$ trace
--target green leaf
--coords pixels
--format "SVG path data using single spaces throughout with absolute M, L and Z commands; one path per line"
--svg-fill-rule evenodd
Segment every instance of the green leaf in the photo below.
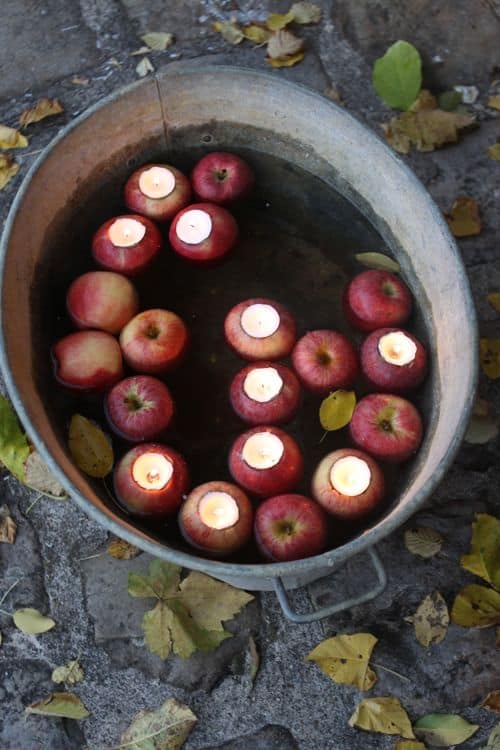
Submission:
M 72 719 L 83 719 L 91 715 L 81 700 L 77 695 L 67 692 L 55 692 L 47 698 L 32 704 L 25 709 L 27 714 L 36 714 L 45 716 L 60 717 Z
M 151 652 L 158 655 L 161 659 L 166 659 L 171 650 L 172 640 L 170 632 L 173 616 L 172 612 L 165 603 L 159 601 L 153 610 L 146 612 L 143 618 L 143 628 L 145 636 L 145 642 Z
M 0 460 L 13 475 L 18 479 L 23 482 L 25 481 L 25 469 L 24 464 L 29 455 L 30 450 L 26 436 L 21 427 L 16 414 L 10 403 L 4 396 L 0 394 Z
M 176 565 L 156 559 L 152 561 L 149 567 L 149 581 L 155 593 L 160 599 L 176 593 L 179 585 L 181 568 Z
M 319 417 L 321 425 L 325 431 L 339 430 L 350 422 L 356 403 L 356 395 L 354 391 L 337 390 L 332 393 L 322 401 L 319 411 Z
M 488 739 L 487 745 L 482 748 L 482 750 L 500 750 L 500 722 L 492 731 Z
M 156 596 L 155 592 L 150 583 L 148 577 L 133 573 L 129 573 L 128 578 L 128 594 L 137 598 L 150 598 Z
M 197 624 L 209 630 L 223 631 L 222 622 L 231 619 L 245 607 L 254 597 L 246 592 L 214 579 L 201 573 L 193 571 L 180 583 L 180 589 L 182 593 L 182 601 Z
M 112 470 L 114 459 L 112 445 L 102 430 L 90 420 L 76 413 L 71 419 L 69 433 L 69 448 L 76 465 L 89 476 L 97 478 L 103 478 Z
M 377 252 L 363 252 L 355 255 L 355 259 L 362 265 L 371 269 L 384 270 L 396 273 L 400 272 L 400 267 L 398 263 L 388 256 Z
M 117 747 L 129 750 L 179 750 L 185 742 L 197 721 L 197 717 L 188 706 L 182 704 L 175 699 L 169 698 L 157 711 L 141 711 L 134 718 L 131 725 L 121 737 L 121 744 Z
M 420 718 L 414 725 L 415 733 L 430 744 L 437 747 L 448 747 L 461 744 L 468 739 L 478 730 L 479 726 L 471 724 L 458 715 L 433 713 Z
M 462 556 L 460 563 L 461 567 L 491 583 L 495 588 L 500 589 L 500 520 L 488 514 L 477 514 L 476 519 L 472 525 L 471 549 L 469 554 Z
M 486 587 L 475 584 L 467 585 L 456 597 L 451 612 L 451 621 L 455 624 L 465 627 L 486 627 L 493 625 L 500 624 L 500 594 L 494 590 Z
M 348 722 L 351 727 L 357 727 L 369 731 L 392 735 L 399 735 L 410 740 L 415 738 L 408 715 L 398 699 L 391 697 L 378 697 L 376 698 L 369 698 L 360 702 Z
M 446 91 L 439 95 L 438 100 L 440 110 L 441 109 L 444 111 L 454 111 L 462 101 L 462 96 L 461 92 L 452 90 L 450 91 Z
M 30 634 L 38 634 L 46 632 L 52 629 L 56 624 L 54 620 L 41 614 L 39 611 L 33 608 L 22 608 L 14 612 L 13 617 L 13 621 L 17 628 L 23 632 Z
M 373 72 L 373 84 L 377 93 L 383 101 L 395 109 L 408 110 L 417 97 L 421 87 L 422 79 L 420 54 L 414 46 L 407 42 L 400 40 L 393 44 L 387 51 L 384 56 L 375 61 Z
M 376 675 L 369 666 L 372 651 L 378 639 L 370 633 L 358 633 L 351 635 L 341 635 L 326 639 L 313 649 L 306 657 L 306 661 L 315 661 L 322 670 L 326 674 L 334 681 L 341 684 L 354 685 L 362 690 L 368 690 L 372 688 L 377 679 Z

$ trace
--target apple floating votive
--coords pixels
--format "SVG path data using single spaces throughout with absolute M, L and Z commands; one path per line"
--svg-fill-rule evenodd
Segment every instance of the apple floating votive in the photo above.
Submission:
M 258 546 L 265 558 L 272 561 L 286 561 L 297 560 L 319 554 L 325 549 L 328 537 L 328 524 L 326 515 L 322 507 L 306 496 L 295 494 L 282 494 L 267 499 L 258 506 L 255 516 L 255 535 Z
M 346 317 L 353 326 L 362 331 L 372 331 L 383 327 L 403 325 L 409 317 L 412 309 L 412 296 L 406 284 L 395 273 L 379 270 L 368 270 L 359 274 L 352 279 L 347 288 L 343 300 Z
M 336 389 L 348 388 L 352 386 L 359 372 L 359 361 L 358 354 L 353 344 L 342 334 L 332 330 L 316 330 L 306 333 L 296 344 L 292 353 L 292 360 L 293 366 L 304 388 L 316 394 L 324 396 Z
M 187 543 L 209 555 L 223 557 L 228 555 L 245 545 L 252 535 L 253 523 L 253 510 L 252 505 L 246 494 L 236 485 L 222 481 L 213 481 L 201 485 L 192 490 L 180 510 L 178 519 L 181 532 Z
M 113 479 L 115 493 L 118 500 L 132 514 L 162 517 L 175 512 L 181 504 L 183 497 L 187 492 L 189 485 L 189 476 L 187 464 L 182 456 L 170 447 L 157 443 L 145 443 L 136 446 L 127 452 L 115 467 Z
M 239 233 L 236 221 L 230 212 L 214 203 L 196 203 L 188 206 L 179 212 L 172 221 L 169 232 L 169 239 L 171 247 L 177 254 L 194 264 L 209 266 L 214 265 L 223 259 L 237 241 Z
M 407 460 L 418 450 L 423 436 L 423 429 L 421 417 L 413 404 L 398 395 L 377 393 L 365 396 L 357 404 L 354 410 L 349 427 L 351 437 L 356 446 L 382 461 L 397 463 Z
M 229 470 L 234 480 L 248 491 L 260 497 L 264 497 L 291 491 L 298 485 L 302 478 L 304 469 L 302 454 L 295 440 L 281 429 L 271 426 L 258 426 L 244 433 L 237 438 L 230 451 L 229 460 Z
M 109 220 L 100 227 L 94 236 L 92 243 L 92 251 L 94 259 L 100 267 L 110 271 L 115 271 L 128 276 L 137 275 L 150 265 L 159 252 L 162 246 L 162 237 L 156 225 L 146 217 L 136 214 L 119 216 Z
M 85 330 L 67 335 L 58 341 L 52 348 L 52 356 L 55 376 L 58 382 L 68 388 L 85 392 L 101 391 L 110 387 L 123 377 L 122 355 L 117 340 L 111 335 L 103 331 L 93 330 Z
M 291 352 L 296 340 L 296 324 L 290 312 L 283 306 L 275 301 L 264 298 L 251 298 L 238 304 L 231 309 L 225 318 L 224 327 L 225 338 L 229 346 L 243 359 L 252 361 L 261 360 L 268 360 L 273 361 L 287 357 Z
M 173 312 L 161 309 L 150 309 L 142 312 L 135 316 L 123 329 L 120 335 L 120 344 L 124 359 L 133 370 L 148 374 L 158 374 L 168 372 L 178 366 L 184 358 L 189 344 L 189 332 L 182 319 Z
M 167 164 L 147 164 L 134 171 L 125 184 L 124 193 L 124 200 L 128 209 L 158 222 L 168 221 L 190 202 L 192 193 L 190 183 L 187 177 L 175 167 Z
M 417 388 L 424 381 L 427 371 L 427 355 L 425 349 L 418 339 L 409 332 L 395 328 L 384 328 L 373 332 L 366 338 L 361 349 L 361 366 L 364 374 L 374 389 L 397 393 Z
M 168 429 L 174 415 L 174 403 L 169 390 L 163 382 L 153 377 L 146 375 L 139 375 L 126 378 L 118 383 L 107 393 L 104 405 L 107 421 L 115 434 L 130 442 L 149 441 L 159 436 Z
M 191 174 L 191 180 L 194 192 L 200 200 L 213 202 L 220 205 L 231 203 L 244 197 L 249 193 L 254 183 L 254 174 L 247 162 L 235 154 L 224 152 L 213 152 L 202 158 L 196 165 Z
M 113 272 L 103 271 L 94 271 L 83 274 L 73 281 L 69 288 L 66 300 L 68 312 L 76 328 L 88 328 L 99 329 L 114 334 L 118 334 L 127 322 L 136 315 L 139 309 L 139 298 L 134 286 L 125 276 Z
M 249 364 L 238 372 L 233 379 L 230 386 L 230 399 L 233 409 L 241 419 L 251 425 L 266 424 L 282 424 L 291 420 L 297 412 L 300 401 L 301 390 L 299 382 L 292 370 L 282 364 L 267 362 L 260 362 L 253 364 Z
M 312 479 L 311 491 L 314 498 L 330 515 L 342 520 L 355 520 L 372 512 L 383 499 L 385 492 L 385 483 L 383 473 L 374 459 L 365 453 L 351 448 L 347 448 L 334 451 L 326 455 L 317 466 Z

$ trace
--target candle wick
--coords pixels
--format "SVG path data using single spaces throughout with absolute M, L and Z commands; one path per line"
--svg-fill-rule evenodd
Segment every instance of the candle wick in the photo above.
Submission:
M 157 469 L 153 469 L 148 472 L 147 477 L 148 481 L 151 482 L 157 481 L 160 475 L 159 471 Z

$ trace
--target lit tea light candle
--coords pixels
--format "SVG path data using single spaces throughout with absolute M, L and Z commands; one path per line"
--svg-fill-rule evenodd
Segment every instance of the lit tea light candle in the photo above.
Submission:
M 251 399 L 260 403 L 267 403 L 276 397 L 281 391 L 283 387 L 283 380 L 276 369 L 272 367 L 256 367 L 249 372 L 246 376 L 243 385 L 243 389 L 246 395 Z
M 416 344 L 407 336 L 401 330 L 383 335 L 378 342 L 378 349 L 379 353 L 384 360 L 389 363 L 398 366 L 404 366 L 409 364 L 414 361 L 417 350 Z
M 330 471 L 330 481 L 333 488 L 338 492 L 343 495 L 354 497 L 363 494 L 368 488 L 371 481 L 371 472 L 369 466 L 364 460 L 354 456 L 347 456 L 336 461 L 333 465 Z
M 164 198 L 171 194 L 175 188 L 176 182 L 174 175 L 170 170 L 164 167 L 154 166 L 149 169 L 143 171 L 139 178 L 139 188 L 142 193 L 148 197 L 154 199 L 159 199 Z
M 135 482 L 142 488 L 148 490 L 161 490 L 168 484 L 173 474 L 173 464 L 164 456 L 157 453 L 147 452 L 137 457 L 134 462 L 132 468 L 132 476 Z
M 268 432 L 260 432 L 252 435 L 247 439 L 243 447 L 242 454 L 243 460 L 252 468 L 262 470 L 271 468 L 278 464 L 282 457 L 284 452 L 284 445 L 280 438 L 272 433 Z
M 144 238 L 146 231 L 145 225 L 135 219 L 125 217 L 116 219 L 109 228 L 108 233 L 109 238 L 113 245 L 117 247 L 129 247 L 137 244 Z
M 241 315 L 241 326 L 245 333 L 254 338 L 265 338 L 274 334 L 280 325 L 280 316 L 276 309 L 270 305 L 266 304 L 256 303 L 246 308 Z
M 229 494 L 225 492 L 212 491 L 206 493 L 201 499 L 198 506 L 198 513 L 201 520 L 205 525 L 211 528 L 220 530 L 232 527 L 236 524 L 239 519 L 239 510 L 238 505 L 234 498 Z
M 200 209 L 191 209 L 182 214 L 177 222 L 175 230 L 178 238 L 183 242 L 190 244 L 198 244 L 204 241 L 210 236 L 212 229 L 212 220 L 210 216 L 207 212 Z

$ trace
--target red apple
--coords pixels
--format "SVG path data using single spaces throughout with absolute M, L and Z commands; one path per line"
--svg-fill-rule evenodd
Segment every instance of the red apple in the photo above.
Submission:
M 355 520 L 372 512 L 381 502 L 385 493 L 385 483 L 383 474 L 380 468 L 373 458 L 359 450 L 348 448 L 332 451 L 323 458 L 315 470 L 312 481 L 311 492 L 314 498 L 331 515 L 343 520 Z
M 183 496 L 187 493 L 189 485 L 189 476 L 187 464 L 182 456 L 170 447 L 157 443 L 144 443 L 134 447 L 125 454 L 115 467 L 113 478 L 115 494 L 119 502 L 132 514 L 162 517 L 175 512 L 182 503 Z
M 187 177 L 176 168 L 170 165 L 157 163 L 144 165 L 131 174 L 125 185 L 124 192 L 124 202 L 129 210 L 159 222 L 168 221 L 191 201 L 191 186 Z M 144 193 L 141 186 L 150 193 L 153 188 L 151 195 L 157 195 L 160 197 L 152 197 Z
M 403 325 L 409 317 L 412 309 L 412 296 L 406 284 L 395 274 L 387 271 L 377 270 L 367 270 L 354 277 L 349 284 L 344 295 L 344 308 L 347 318 L 354 327 L 363 331 L 372 331 L 382 327 Z
M 373 388 L 380 391 L 398 393 L 417 388 L 424 381 L 427 371 L 427 357 L 426 350 L 417 338 L 407 331 L 396 328 L 383 328 L 372 332 L 363 343 L 361 350 L 361 365 L 363 373 Z
M 152 309 L 140 313 L 127 324 L 120 334 L 120 344 L 124 359 L 131 368 L 137 371 L 150 374 L 155 374 L 167 372 L 179 365 L 185 356 L 189 342 L 189 332 L 181 318 L 171 311 L 160 309 Z
M 113 334 L 119 333 L 124 326 L 139 311 L 139 300 L 136 290 L 130 281 L 122 275 L 116 273 L 103 271 L 96 271 L 86 273 L 76 279 L 70 286 L 67 296 L 67 306 L 68 312 L 76 328 L 89 328 L 100 329 Z
M 92 251 L 94 259 L 98 266 L 107 270 L 119 272 L 127 276 L 135 276 L 147 268 L 158 254 L 162 246 L 162 238 L 159 230 L 153 222 L 143 216 L 135 214 L 114 217 L 103 224 L 95 234 L 92 243 Z M 117 227 L 123 224 L 122 220 L 130 222 L 123 231 L 118 232 Z M 114 242 L 133 242 L 133 244 L 122 246 Z M 117 239 L 115 232 L 121 238 Z M 134 241 L 136 237 L 141 239 Z M 110 233 L 114 240 L 110 238 Z M 142 228 L 138 227 L 137 222 Z M 141 238 L 143 228 L 144 232 Z
M 334 390 L 351 387 L 358 374 L 359 368 L 358 354 L 352 343 L 343 334 L 330 330 L 317 330 L 306 333 L 296 344 L 292 353 L 292 362 L 295 370 L 305 388 L 319 395 L 325 395 Z
M 418 449 L 422 440 L 423 430 L 421 418 L 416 408 L 407 400 L 397 395 L 376 393 L 366 396 L 357 403 L 349 427 L 352 440 L 361 449 L 381 460 L 394 463 L 403 462 L 412 456 Z
M 165 384 L 156 378 L 145 375 L 127 377 L 115 385 L 108 393 L 105 399 L 105 411 L 107 419 L 113 431 L 119 436 L 131 442 L 137 442 L 151 440 L 162 434 L 169 426 L 174 414 L 174 404 L 169 390 Z
M 254 185 L 254 174 L 247 162 L 235 154 L 224 152 L 214 152 L 205 156 L 197 163 L 192 172 L 191 177 L 194 192 L 200 200 L 212 202 L 218 204 L 227 204 L 246 196 Z
M 283 494 L 269 498 L 261 503 L 256 512 L 255 519 L 255 534 L 259 548 L 267 559 L 274 561 L 287 561 L 296 560 L 319 554 L 326 548 L 328 533 L 328 524 L 326 514 L 319 505 L 307 497 L 297 494 Z
M 194 264 L 209 266 L 214 265 L 222 260 L 235 244 L 239 235 L 238 226 L 233 216 L 225 209 L 213 203 L 196 203 L 188 206 L 179 212 L 172 221 L 169 232 L 169 239 L 172 249 L 183 258 Z
M 248 365 L 238 372 L 231 382 L 230 389 L 230 399 L 233 409 L 241 419 L 251 425 L 266 424 L 282 424 L 291 420 L 297 412 L 300 401 L 300 385 L 293 371 L 287 367 L 278 363 L 260 362 Z
M 248 491 L 260 497 L 264 497 L 293 490 L 302 479 L 304 467 L 301 451 L 294 439 L 281 429 L 271 426 L 258 426 L 244 433 L 237 438 L 230 451 L 229 460 L 229 469 L 234 480 Z
M 123 377 L 122 357 L 119 345 L 115 338 L 106 332 L 94 330 L 86 330 L 70 334 L 59 340 L 52 348 L 52 354 L 55 377 L 61 384 L 69 388 L 84 391 L 98 391 L 107 389 Z
M 208 554 L 220 557 L 226 556 L 245 545 L 252 535 L 253 521 L 253 508 L 246 494 L 236 485 L 222 481 L 213 481 L 201 485 L 192 490 L 180 510 L 178 519 L 182 535 L 191 546 Z
M 230 310 L 225 319 L 224 326 L 225 337 L 228 344 L 241 358 L 252 361 L 261 360 L 269 360 L 273 361 L 287 357 L 291 352 L 296 340 L 296 324 L 290 312 L 283 306 L 275 301 L 264 298 L 252 298 L 239 303 Z

